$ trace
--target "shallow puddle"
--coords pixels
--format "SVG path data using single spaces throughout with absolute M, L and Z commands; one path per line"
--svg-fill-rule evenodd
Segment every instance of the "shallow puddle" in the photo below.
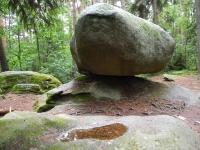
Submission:
M 122 124 L 118 123 L 116 123 L 114 124 L 107 125 L 105 126 L 97 127 L 89 129 L 77 129 L 70 131 L 69 131 L 60 137 L 62 138 L 58 139 L 63 142 L 67 142 L 80 139 L 91 139 L 105 140 L 109 140 L 117 138 L 121 136 L 127 131 L 127 127 Z

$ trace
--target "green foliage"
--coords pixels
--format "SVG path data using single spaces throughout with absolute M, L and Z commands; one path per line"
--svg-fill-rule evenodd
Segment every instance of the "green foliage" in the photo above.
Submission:
M 38 58 L 37 56 L 35 40 L 31 42 L 27 40 L 28 41 L 22 41 L 21 43 L 21 47 L 22 51 L 21 56 L 22 70 L 28 70 L 37 71 L 42 73 L 51 74 L 58 78 L 58 79 L 64 83 L 69 81 L 72 77 L 72 59 L 69 47 L 69 43 L 64 41 L 65 37 L 67 40 L 67 35 L 63 35 L 63 37 L 58 37 L 57 34 L 51 35 L 51 37 L 44 37 L 47 33 L 43 32 L 43 35 L 44 33 L 43 39 L 40 39 L 41 59 L 42 64 L 40 69 L 38 71 Z M 20 70 L 20 66 L 18 56 L 19 58 L 19 54 L 18 43 L 14 43 L 11 49 L 8 49 L 7 57 L 9 61 L 9 65 L 11 70 Z M 16 42 L 13 38 L 10 42 L 14 41 Z M 54 32 L 57 33 L 59 32 Z M 50 39 L 47 38 L 52 38 Z
M 27 70 L 36 71 L 41 73 L 45 73 L 53 75 L 57 78 L 64 83 L 69 81 L 72 77 L 72 59 L 69 47 L 69 41 L 72 34 L 71 21 L 72 23 L 72 16 L 65 17 L 64 12 L 70 12 L 67 7 L 63 8 L 64 3 L 62 0 L 58 1 L 53 0 L 53 1 L 48 0 L 46 1 L 43 0 L 39 1 L 15 1 L 19 6 L 14 4 L 14 0 L 11 0 L 5 3 L 2 11 L 5 15 L 5 18 L 10 22 L 5 27 L 7 30 L 7 57 L 10 68 L 10 70 Z M 15 15 L 5 11 L 6 9 L 10 8 Z M 0 4 L 3 4 L 1 0 Z M 39 8 L 42 11 L 38 11 Z
M 169 70 L 181 70 L 186 69 L 186 68 L 183 56 L 182 54 L 178 54 L 174 55 L 168 64 L 166 69 Z
M 39 23 L 42 27 L 42 25 L 48 25 L 48 26 L 57 21 L 58 15 L 64 10 L 63 8 L 64 4 L 62 0 L 37 0 L 35 1 L 31 0 L 27 1 L 15 0 L 11 0 L 7 1 L 0 1 L 0 6 L 3 5 L 2 10 L 1 9 L 2 14 L 7 14 L 10 12 L 7 10 L 11 10 L 11 13 L 17 15 L 20 23 L 24 24 L 24 26 L 28 28 L 37 26 Z
M 171 61 L 169 62 L 167 67 L 166 67 L 165 71 L 174 70 L 180 70 L 184 69 L 193 70 L 197 70 L 198 62 L 197 56 L 196 33 L 196 18 L 195 6 L 194 1 L 188 0 L 183 0 L 179 1 L 175 0 L 166 0 L 160 1 L 162 0 L 157 0 L 158 24 L 165 30 L 174 38 L 176 42 L 176 46 L 174 54 Z M 133 13 L 133 14 L 148 20 L 153 20 L 153 1 L 151 0 L 136 0 L 130 4 L 129 7 L 129 12 Z
M 182 70 L 178 71 L 169 71 L 166 73 L 173 75 L 177 75 L 190 74 L 196 74 L 198 72 L 196 71 L 185 70 Z
M 196 36 L 196 24 L 195 13 L 194 9 L 195 7 L 194 3 L 190 0 L 184 0 L 180 2 L 177 1 L 175 4 L 168 4 L 163 10 L 159 17 L 159 25 L 169 32 L 176 42 L 176 46 L 174 54 L 166 69 L 167 71 L 172 70 L 180 70 L 184 69 L 191 70 L 197 70 L 197 63 L 198 65 L 197 57 Z
M 0 29 L 0 35 L 7 35 L 7 58 L 9 62 L 10 70 L 26 70 L 39 71 L 37 72 L 52 74 L 64 83 L 65 83 L 72 79 L 73 75 L 72 70 L 73 67 L 72 62 L 72 58 L 70 53 L 69 42 L 73 32 L 72 25 L 72 17 L 70 7 L 68 6 L 69 2 L 65 3 L 61 0 L 54 0 L 26 1 L 14 0 L 4 1 L 0 1 L 0 15 L 2 15 L 11 22 L 5 26 L 6 32 Z M 179 1 L 175 0 L 158 0 L 157 3 L 158 21 L 159 25 L 167 31 L 176 41 L 176 48 L 173 57 L 164 71 L 188 69 L 186 70 L 197 70 L 198 62 L 197 56 L 196 33 L 196 18 L 194 1 L 188 0 L 183 0 Z M 153 20 L 153 0 L 136 0 L 133 2 L 127 2 L 129 11 L 141 17 L 143 17 L 149 20 Z M 88 1 L 84 1 L 85 5 L 89 5 L 91 3 Z M 116 3 L 116 1 L 107 1 L 110 3 Z M 26 36 L 21 36 L 24 31 Z M 142 27 L 147 30 L 146 26 Z M 155 37 L 158 34 L 154 33 Z

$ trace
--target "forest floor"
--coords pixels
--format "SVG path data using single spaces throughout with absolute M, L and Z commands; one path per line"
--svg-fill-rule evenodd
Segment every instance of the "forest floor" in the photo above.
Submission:
M 100 115 L 119 116 L 138 115 L 136 116 L 169 115 L 175 117 L 185 122 L 195 131 L 200 135 L 200 106 L 192 106 L 188 105 L 181 101 L 176 100 L 170 101 L 163 99 L 149 98 L 147 104 L 146 98 L 140 97 L 134 100 L 128 99 L 123 99 L 119 101 L 110 101 L 88 102 L 84 102 L 84 107 L 79 106 L 79 111 L 75 108 L 71 108 L 66 111 L 50 112 L 52 111 L 46 113 L 56 114 L 63 113 L 71 115 Z M 1 116 L 1 112 L 4 112 L 11 110 L 14 111 L 33 111 L 33 106 L 34 100 L 36 100 L 39 95 L 31 94 L 15 94 L 9 93 L 3 96 L 0 96 L 0 114 L 0 118 L 3 117 L 3 113 Z M 158 76 L 150 77 L 148 79 L 156 82 L 175 85 L 182 86 L 187 88 L 196 93 L 200 93 L 200 80 L 197 79 L 198 75 L 193 74 L 191 75 L 184 75 L 180 76 L 174 81 L 169 82 L 163 80 L 162 76 Z

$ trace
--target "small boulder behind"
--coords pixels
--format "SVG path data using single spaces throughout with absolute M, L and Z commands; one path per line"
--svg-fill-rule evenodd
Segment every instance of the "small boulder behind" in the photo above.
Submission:
M 28 71 L 8 71 L 0 73 L 0 88 L 2 91 L 2 93 L 7 93 L 13 90 L 14 93 L 16 93 L 24 91 L 28 92 L 28 91 L 36 93 L 40 93 L 40 94 L 48 91 L 61 85 L 61 83 L 58 79 L 51 75 L 45 74 L 41 74 L 36 72 Z
M 177 78 L 177 76 L 175 75 L 163 74 L 163 79 L 166 81 L 175 81 Z
M 44 92 L 38 84 L 17 84 L 15 85 L 14 85 L 12 89 L 12 93 L 18 94 L 21 93 L 21 94 L 26 93 L 31 93 L 29 92 L 34 93 L 40 94 L 44 93 Z

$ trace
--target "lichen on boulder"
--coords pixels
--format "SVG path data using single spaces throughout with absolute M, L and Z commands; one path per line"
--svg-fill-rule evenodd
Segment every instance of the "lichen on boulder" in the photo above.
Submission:
M 14 85 L 12 89 L 12 93 L 18 94 L 21 93 L 21 94 L 26 93 L 30 93 L 41 94 L 45 92 L 43 91 L 42 91 L 41 87 L 37 84 L 17 84 L 15 85 Z
M 70 43 L 70 49 L 74 60 L 80 73 L 85 74 L 91 74 L 117 76 L 131 76 L 139 74 L 154 73 L 162 70 L 170 60 L 174 50 L 175 46 L 175 40 L 163 29 L 161 27 L 141 18 L 135 16 L 130 13 L 125 11 L 121 9 L 105 3 L 100 3 L 87 7 L 81 14 L 76 24 L 74 33 Z
M 0 88 L 2 91 L 2 93 L 7 93 L 11 91 L 16 84 L 37 84 L 40 86 L 41 90 L 39 88 L 37 89 L 41 91 L 37 91 L 39 92 L 43 92 L 43 93 L 48 91 L 61 85 L 61 83 L 58 79 L 51 75 L 45 74 L 41 74 L 36 72 L 28 71 L 8 71 L 0 73 Z

